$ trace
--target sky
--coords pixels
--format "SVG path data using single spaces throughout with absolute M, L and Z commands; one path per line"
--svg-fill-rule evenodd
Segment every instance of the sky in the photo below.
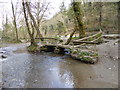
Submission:
M 0 0 L 0 28 L 2 28 L 3 12 L 4 14 L 7 13 L 8 15 L 9 21 L 11 19 L 12 15 L 11 2 L 10 1 L 12 0 Z M 59 8 L 62 2 L 64 1 L 66 7 L 67 9 L 69 5 L 71 1 L 72 0 L 46 0 L 46 2 L 50 2 L 51 7 L 53 7 L 49 10 L 49 14 L 47 14 L 48 16 L 48 18 L 52 18 L 57 12 L 59 12 L 60 9 Z M 20 2 L 23 0 L 13 0 L 13 3 Z M 39 0 L 32 0 L 32 2 L 36 2 Z

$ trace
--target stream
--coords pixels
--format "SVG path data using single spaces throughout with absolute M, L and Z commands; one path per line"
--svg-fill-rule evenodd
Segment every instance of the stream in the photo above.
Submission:
M 114 64 L 117 67 L 112 68 L 113 65 L 112 63 L 110 67 L 113 69 L 109 70 L 104 64 L 102 66 L 102 63 L 105 61 L 103 60 L 102 59 L 103 62 L 98 62 L 97 64 L 93 65 L 83 63 L 77 60 L 72 59 L 69 55 L 59 55 L 51 53 L 44 53 L 46 52 L 40 53 L 35 53 L 35 54 L 27 52 L 26 48 L 24 48 L 30 44 L 12 44 L 8 46 L 3 48 L 0 48 L 0 52 L 8 57 L 3 59 L 1 57 L 0 60 L 2 70 L 1 71 L 2 77 L 2 81 L 1 83 L 3 88 L 97 88 L 101 87 L 106 88 L 113 88 L 118 87 L 117 64 L 117 60 Z M 106 59 L 105 63 L 109 62 Z

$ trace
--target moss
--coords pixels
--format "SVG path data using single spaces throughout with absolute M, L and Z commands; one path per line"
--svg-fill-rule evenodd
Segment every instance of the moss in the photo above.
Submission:
M 36 52 L 40 50 L 38 45 L 31 45 L 27 47 L 27 50 L 30 52 Z
M 60 39 L 60 37 L 56 36 L 53 38 Z
M 101 35 L 103 34 L 100 34 L 96 35 L 96 38 L 103 36 Z
M 93 61 L 92 58 L 88 57 L 87 57 L 81 57 L 81 60 L 84 61 L 90 61 L 88 62 Z
M 78 51 L 72 51 L 72 54 L 74 54 L 78 53 Z
M 72 39 L 80 39 L 80 37 L 72 37 Z
M 40 47 L 40 51 L 47 51 L 47 48 L 45 47 Z
M 91 37 L 88 39 L 87 40 L 87 41 L 91 41 L 95 39 Z
M 82 62 L 89 63 L 95 63 L 97 60 L 98 54 L 92 51 L 86 51 L 76 50 L 72 50 L 72 54 L 71 52 L 72 57 L 78 60 L 81 60 Z
M 98 54 L 94 52 L 82 52 L 82 55 L 85 56 L 98 56 Z
M 96 53 L 91 56 L 95 57 L 98 57 L 99 56 L 98 53 Z
M 85 52 L 80 52 L 79 55 L 84 56 L 91 56 L 91 53 Z

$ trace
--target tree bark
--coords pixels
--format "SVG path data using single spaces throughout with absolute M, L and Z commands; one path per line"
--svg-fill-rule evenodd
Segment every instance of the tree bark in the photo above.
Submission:
M 13 20 L 14 18 L 13 23 L 15 28 L 16 36 L 16 40 L 18 40 L 18 32 L 17 28 L 16 19 L 14 8 L 14 6 L 11 0 L 12 9 L 13 16 Z
M 32 14 L 30 10 L 30 8 L 28 2 L 25 2 L 26 7 L 29 15 L 31 19 L 36 30 L 39 36 L 40 37 L 38 38 L 43 37 L 41 33 L 40 32 L 39 28 L 36 23 L 35 19 Z M 42 41 L 44 40 L 42 39 L 41 39 Z

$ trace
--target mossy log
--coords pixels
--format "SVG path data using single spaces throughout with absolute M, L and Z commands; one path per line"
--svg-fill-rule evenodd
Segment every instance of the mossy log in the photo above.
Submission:
M 46 45 L 40 46 L 40 51 L 51 52 L 53 52 L 57 54 L 66 54 L 64 53 L 69 52 L 69 55 L 74 59 L 79 60 L 86 63 L 91 63 L 92 64 L 96 63 L 98 59 L 96 58 L 98 58 L 98 54 L 92 51 L 88 50 L 81 50 L 77 48 L 75 48 L 69 45 L 54 45 L 50 44 L 49 46 L 48 44 Z
M 73 59 L 75 59 L 79 60 L 83 62 L 92 64 L 97 63 L 98 59 L 98 54 L 96 52 L 89 50 L 83 50 L 77 49 L 76 51 L 76 49 L 72 51 L 70 55 L 71 55 Z

